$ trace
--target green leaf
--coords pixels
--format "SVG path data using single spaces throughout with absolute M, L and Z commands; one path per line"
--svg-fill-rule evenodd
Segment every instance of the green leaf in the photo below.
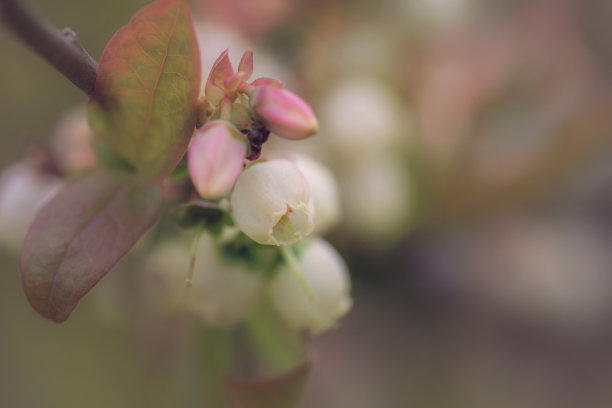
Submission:
M 200 88 L 200 56 L 189 8 L 186 0 L 158 0 L 136 13 L 127 25 L 118 30 L 106 46 L 98 66 L 95 90 L 91 97 L 88 112 L 91 125 L 97 136 L 104 141 L 133 167 L 138 178 L 148 184 L 158 183 L 171 173 L 186 151 L 190 139 L 195 129 L 197 100 Z
M 81 298 L 128 252 L 155 221 L 161 208 L 162 197 L 160 188 L 144 189 L 133 186 L 129 179 L 109 172 L 98 171 L 76 180 L 66 186 L 40 210 L 30 227 L 24 243 L 21 255 L 21 270 L 23 287 L 29 302 L 42 316 L 57 322 L 66 320 Z
M 188 169 L 187 162 L 184 158 L 178 164 L 172 172 L 169 177 L 170 179 L 175 180 L 179 180 L 188 179 L 189 177 L 189 171 Z
M 212 233 L 215 234 L 220 234 L 224 225 L 231 225 L 231 217 L 227 211 L 220 208 L 216 203 L 203 200 L 195 200 L 187 203 L 180 204 L 172 208 L 171 212 L 175 217 L 178 223 L 183 227 L 190 227 L 202 225 Z

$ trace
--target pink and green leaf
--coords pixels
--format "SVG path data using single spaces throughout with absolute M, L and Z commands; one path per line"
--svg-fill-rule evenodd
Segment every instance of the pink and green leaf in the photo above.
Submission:
M 233 75 L 233 68 L 228 55 L 228 51 L 226 48 L 215 61 L 205 85 L 205 94 L 209 103 L 216 106 L 221 102 L 225 95 L 225 79 Z
M 143 189 L 136 187 L 126 178 L 109 172 L 98 171 L 76 180 L 66 186 L 40 210 L 30 228 L 23 246 L 21 257 L 22 284 L 29 302 L 42 316 L 60 323 L 67 319 L 82 297 L 131 249 L 157 218 L 162 204 L 162 196 L 159 188 Z
M 171 173 L 184 154 L 195 128 L 196 118 L 196 106 L 201 80 L 199 51 L 189 8 L 186 0 L 158 0 L 136 13 L 127 25 L 117 31 L 105 48 L 98 67 L 95 89 L 90 101 L 88 113 L 94 133 L 132 165 L 138 178 L 148 184 L 158 183 Z
M 253 52 L 251 51 L 246 51 L 243 55 L 239 64 L 238 71 L 244 73 L 245 79 L 246 79 L 250 78 L 253 72 Z

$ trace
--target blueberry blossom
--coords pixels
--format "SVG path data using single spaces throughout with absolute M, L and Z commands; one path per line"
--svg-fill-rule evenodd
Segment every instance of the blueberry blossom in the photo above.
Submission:
M 330 231 L 340 222 L 341 218 L 339 191 L 338 185 L 331 172 L 321 163 L 310 156 L 303 154 L 292 154 L 288 157 L 298 168 L 305 177 L 308 182 L 315 212 L 314 221 L 314 233 L 320 234 L 324 234 Z
M 243 263 L 230 262 L 221 255 L 213 239 L 205 234 L 198 244 L 193 277 L 190 285 L 186 285 L 185 274 L 189 266 L 190 256 L 188 243 L 177 240 L 162 244 L 147 262 L 146 267 L 156 278 L 156 289 L 169 309 L 190 313 L 198 317 L 208 325 L 218 327 L 227 327 L 237 323 L 253 312 L 261 296 L 263 285 L 263 276 L 258 271 L 247 268 Z
M 302 98 L 290 91 L 285 89 L 280 89 L 270 86 L 260 86 L 251 95 L 250 103 L 252 111 L 257 115 L 271 132 L 281 137 L 288 139 L 301 139 L 313 135 L 318 130 L 318 122 L 311 107 Z
M 311 292 L 311 296 L 306 292 L 293 271 L 287 266 L 281 267 L 270 283 L 269 290 L 270 299 L 281 317 L 289 324 L 299 329 L 306 329 L 314 333 L 322 332 L 335 326 L 338 320 L 350 310 L 352 303 L 350 295 L 350 280 L 347 268 L 342 258 L 332 246 L 323 239 L 318 238 L 310 242 L 300 253 L 297 264 Z
M 238 70 L 234 71 L 228 55 L 228 50 L 224 50 L 214 63 L 205 86 L 205 97 L 201 103 L 199 121 L 203 123 L 208 120 L 221 119 L 229 120 L 240 127 L 249 127 L 251 120 L 249 109 L 249 95 L 256 87 L 264 85 L 276 87 L 283 87 L 282 82 L 272 78 L 260 78 L 251 82 L 247 82 L 253 71 L 253 54 L 250 50 L 245 52 L 238 66 Z
M 235 72 L 232 66 L 226 49 L 214 63 L 205 85 L 205 96 L 200 99 L 198 110 L 198 124 L 204 124 L 212 120 L 221 119 L 231 122 L 245 134 L 249 142 L 248 160 L 257 160 L 270 131 L 286 139 L 301 139 L 315 133 L 318 128 L 318 122 L 310 106 L 301 98 L 288 90 L 282 89 L 283 85 L 279 80 L 265 77 L 248 82 L 253 70 L 253 54 L 249 51 L 245 52 Z
M 231 196 L 231 206 L 233 218 L 236 226 L 245 234 L 258 243 L 266 245 L 294 245 L 312 232 L 313 228 L 314 209 L 307 180 L 297 167 L 288 160 L 279 159 L 263 162 L 255 163 L 242 172 L 238 178 Z
M 235 126 L 228 122 L 220 120 L 216 120 L 209 123 L 197 131 L 192 141 L 188 155 L 188 162 L 189 174 L 198 193 L 205 199 L 217 199 L 229 194 L 238 176 L 242 170 L 244 161 L 247 151 L 247 146 L 245 137 Z

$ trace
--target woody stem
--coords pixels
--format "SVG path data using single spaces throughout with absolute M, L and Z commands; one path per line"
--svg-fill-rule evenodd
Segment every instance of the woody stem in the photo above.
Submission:
M 21 40 L 34 51 L 54 67 L 75 85 L 89 96 L 93 93 L 96 77 L 97 63 L 83 48 L 74 32 L 68 28 L 56 29 L 20 0 L 0 0 L 0 20 Z

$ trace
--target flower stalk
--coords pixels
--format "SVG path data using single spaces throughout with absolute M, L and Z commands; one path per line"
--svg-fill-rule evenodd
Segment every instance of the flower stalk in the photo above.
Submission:
M 315 297 L 313 292 L 304 275 L 299 266 L 294 254 L 289 247 L 285 246 L 281 246 L 280 249 L 281 253 L 286 264 L 290 269 L 293 273 L 300 284 L 311 301 L 313 301 Z

